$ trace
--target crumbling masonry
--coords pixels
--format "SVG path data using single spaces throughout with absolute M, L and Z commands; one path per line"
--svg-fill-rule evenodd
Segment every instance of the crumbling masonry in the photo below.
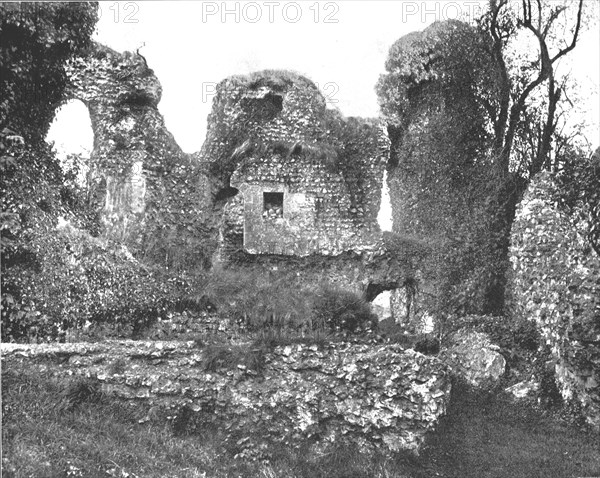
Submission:
M 229 264 L 282 270 L 289 269 L 306 275 L 306 279 L 324 278 L 373 299 L 378 292 L 402 286 L 414 273 L 413 256 L 389 252 L 389 239 L 382 234 L 377 223 L 384 172 L 389 154 L 389 141 L 383 125 L 376 121 L 342 117 L 338 112 L 327 108 L 324 97 L 310 80 L 287 71 L 268 71 L 226 79 L 219 84 L 208 123 L 207 138 L 200 152 L 192 155 L 183 153 L 167 130 L 157 107 L 162 92 L 159 82 L 141 54 L 119 53 L 96 43 L 87 57 L 74 60 L 69 67 L 69 97 L 82 100 L 89 108 L 95 139 L 90 163 L 106 236 L 124 242 L 135 251 L 147 253 L 161 233 L 177 238 L 180 251 L 189 258 L 190 265 Z M 161 258 L 170 251 L 150 251 Z

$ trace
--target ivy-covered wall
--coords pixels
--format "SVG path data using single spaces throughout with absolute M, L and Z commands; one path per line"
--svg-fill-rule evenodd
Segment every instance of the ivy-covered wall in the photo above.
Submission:
M 492 95 L 498 74 L 490 59 L 484 37 L 468 24 L 455 20 L 448 20 L 433 23 L 422 31 L 406 34 L 391 46 L 385 67 L 386 71 L 379 79 L 377 90 L 382 113 L 388 126 L 391 144 L 388 178 L 393 218 L 393 231 L 399 234 L 411 234 L 432 244 L 435 249 L 430 261 L 423 264 L 419 287 L 421 304 L 437 319 L 441 320 L 449 314 L 482 314 L 496 312 L 487 309 L 487 291 L 484 286 L 498 266 L 495 239 L 490 234 L 490 219 L 495 210 L 490 202 L 497 180 L 490 174 L 493 170 L 486 158 L 487 153 L 486 112 L 480 103 L 481 95 Z
M 510 256 L 513 270 L 511 293 L 515 312 L 528 319 L 535 321 L 555 360 L 555 376 L 562 394 L 566 400 L 581 404 L 587 423 L 600 428 L 600 256 L 592 249 L 589 239 L 589 204 L 585 200 L 576 202 L 570 212 L 562 207 L 558 199 L 562 195 L 555 179 L 548 173 L 543 173 L 535 177 L 518 209 L 512 232 Z

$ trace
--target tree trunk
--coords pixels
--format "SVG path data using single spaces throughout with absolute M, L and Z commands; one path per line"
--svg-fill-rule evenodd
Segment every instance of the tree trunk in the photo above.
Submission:
M 505 313 L 505 294 L 507 283 L 507 273 L 510 267 L 509 256 L 510 239 L 512 226 L 514 221 L 517 207 L 527 187 L 527 181 L 515 174 L 509 173 L 501 182 L 492 201 L 491 221 L 489 234 L 492 247 L 492 257 L 496 267 L 492 270 L 491 275 L 485 286 L 483 313 L 489 315 L 501 315 Z

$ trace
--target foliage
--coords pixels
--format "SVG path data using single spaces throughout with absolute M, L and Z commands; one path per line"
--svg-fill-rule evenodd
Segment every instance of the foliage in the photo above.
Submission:
M 211 303 L 215 304 L 219 312 L 233 322 L 246 327 L 251 331 L 270 327 L 297 330 L 310 329 L 309 316 L 310 306 L 305 289 L 291 287 L 289 281 L 292 277 L 266 273 L 257 269 L 245 269 L 235 270 L 218 268 L 213 270 L 207 285 L 206 296 Z
M 79 225 L 92 225 L 96 220 L 81 201 L 81 195 L 64 175 L 58 162 L 44 140 L 51 119 L 63 96 L 66 83 L 63 63 L 87 46 L 97 18 L 97 5 L 84 3 L 55 3 L 44 5 L 37 3 L 1 4 L 2 81 L 0 108 L 2 121 L 0 135 L 0 191 L 2 195 L 2 339 L 24 338 L 30 333 L 44 338 L 55 337 L 64 318 L 59 315 L 72 300 L 70 293 L 80 293 L 81 287 L 68 260 L 62 239 L 52 234 L 59 220 L 68 219 Z M 50 269 L 57 266 L 55 273 L 62 279 L 57 281 Z M 66 289 L 53 289 L 60 280 Z M 70 314 L 78 313 L 76 303 Z M 43 281 L 38 273 L 44 268 Z M 57 315 L 49 315 L 51 308 Z
M 97 16 L 97 5 L 81 3 L 47 3 L 2 4 L 2 56 L 2 97 L 2 130 L 0 134 L 0 191 L 2 195 L 2 340 L 64 340 L 80 334 L 134 336 L 164 313 L 167 307 L 189 285 L 183 273 L 178 277 L 139 263 L 117 244 L 93 238 L 100 233 L 99 207 L 95 189 L 79 188 L 74 180 L 77 170 L 64 172 L 44 139 L 55 109 L 64 98 L 66 83 L 64 64 L 72 57 L 87 50 Z M 180 227 L 190 235 L 195 232 L 188 222 L 181 221 Z M 168 200 L 179 211 L 187 208 L 187 203 Z M 172 234 L 173 228 L 164 227 L 164 222 L 156 221 L 159 230 Z M 176 170 L 175 177 L 189 177 L 189 171 Z M 165 241 L 168 247 L 181 249 L 182 243 Z M 172 195 L 193 199 L 176 188 Z M 184 187 L 190 189 L 187 180 L 181 180 Z M 171 257 L 168 266 L 177 262 Z
M 216 245 L 215 232 L 210 227 L 215 227 L 214 220 L 211 216 L 212 211 L 200 207 L 204 200 L 199 193 L 205 185 L 200 185 L 193 179 L 199 176 L 196 166 L 182 162 L 172 169 L 170 176 L 162 176 L 160 186 L 148 194 L 145 212 L 145 226 L 140 238 L 140 245 L 132 243 L 131 247 L 144 262 L 158 265 L 164 268 L 181 273 L 198 273 L 209 268 Z
M 313 307 L 316 322 L 323 328 L 329 328 L 333 330 L 346 330 L 354 332 L 360 329 L 368 330 L 376 327 L 377 319 L 371 310 L 370 305 L 365 301 L 354 293 L 330 286 L 326 286 L 318 291 Z
M 21 2 L 17 3 L 1 3 L 0 8 L 0 38 L 1 50 L 0 89 L 1 93 L 0 110 L 0 130 L 8 128 L 24 137 L 27 143 L 35 144 L 43 141 L 57 105 L 61 102 L 66 80 L 63 64 L 69 57 L 88 46 L 97 18 L 97 4 L 85 2 L 59 2 L 43 4 L 36 2 Z
M 491 46 L 489 53 L 497 73 L 497 87 L 493 91 L 493 101 L 489 101 L 485 94 L 480 97 L 488 116 L 488 129 L 493 132 L 489 160 L 499 185 L 494 198 L 496 208 L 489 227 L 497 239 L 496 252 L 501 265 L 493 275 L 488 295 L 490 301 L 496 304 L 497 312 L 502 312 L 507 279 L 509 240 L 517 206 L 531 179 L 541 171 L 559 167 L 556 157 L 552 165 L 551 150 L 557 145 L 558 127 L 563 125 L 565 112 L 572 113 L 572 105 L 565 92 L 569 90 L 573 79 L 558 73 L 558 65 L 577 45 L 580 33 L 590 21 L 585 11 L 590 7 L 589 2 L 555 2 L 547 3 L 530 1 L 490 0 L 488 12 L 478 21 L 478 28 L 488 39 Z M 531 48 L 519 48 L 530 40 Z
M 108 327 L 107 333 L 128 336 L 134 336 L 165 313 L 172 300 L 171 294 L 176 288 L 165 276 L 137 262 L 120 246 L 93 238 L 84 232 L 68 226 L 46 232 L 34 232 L 27 245 L 35 256 L 35 260 L 15 264 L 3 272 L 2 340 L 63 340 L 75 333 L 87 330 L 90 334 L 99 333 L 98 327 Z
M 452 20 L 444 22 L 436 22 L 421 32 L 414 32 L 402 37 L 391 46 L 385 66 L 387 72 L 379 78 L 377 92 L 382 111 L 390 129 L 392 142 L 405 133 L 420 100 L 427 100 L 427 87 L 447 99 L 462 100 L 460 105 L 465 111 L 477 109 L 475 100 L 482 84 L 487 84 L 490 89 L 495 85 L 495 72 L 487 54 L 489 47 L 485 38 L 473 28 L 462 22 Z M 476 123 L 463 125 L 474 128 L 470 139 L 476 141 L 482 124 Z M 477 113 L 472 111 L 469 116 Z M 431 103 L 437 100 L 433 97 Z
M 490 200 L 495 192 L 495 179 L 485 161 L 488 136 L 485 125 L 485 112 L 478 100 L 482 83 L 487 82 L 492 88 L 493 65 L 486 53 L 488 46 L 485 38 L 473 28 L 461 22 L 434 23 L 422 32 L 405 35 L 392 46 L 386 64 L 387 73 L 379 79 L 378 94 L 392 142 L 389 177 L 390 193 L 393 207 L 395 232 L 414 236 L 429 243 L 431 253 L 422 259 L 423 280 L 433 292 L 434 300 L 425 307 L 438 317 L 450 314 L 481 313 L 485 307 L 485 291 L 488 278 L 498 266 L 493 250 L 494 238 L 490 237 L 489 214 L 494 205 Z
M 581 2 L 544 2 L 491 0 L 486 13 L 471 26 L 455 21 L 435 23 L 423 31 L 404 36 L 391 47 L 386 69 L 378 84 L 378 94 L 392 142 L 390 182 L 392 199 L 397 216 L 394 220 L 397 229 L 439 238 L 438 263 L 426 268 L 437 272 L 431 276 L 440 278 L 436 285 L 442 297 L 440 301 L 450 312 L 503 314 L 510 231 L 517 205 L 531 178 L 542 169 L 560 168 L 560 156 L 550 159 L 551 147 L 557 143 L 557 126 L 564 123 L 566 93 L 572 80 L 556 74 L 557 62 L 575 48 L 580 33 L 590 21 Z M 525 51 L 518 48 L 528 36 L 535 46 Z
M 589 224 L 588 240 L 592 248 L 600 255 L 600 146 L 590 158 L 586 158 L 582 151 L 569 145 L 562 154 L 561 162 L 563 167 L 555 175 L 556 187 L 552 192 L 553 198 L 559 208 L 569 215 L 576 215 L 578 220 Z

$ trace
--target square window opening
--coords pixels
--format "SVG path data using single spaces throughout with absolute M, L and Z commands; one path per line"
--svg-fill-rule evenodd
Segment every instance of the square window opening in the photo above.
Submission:
M 263 192 L 263 217 L 271 219 L 283 218 L 283 205 L 284 193 L 280 192 Z

